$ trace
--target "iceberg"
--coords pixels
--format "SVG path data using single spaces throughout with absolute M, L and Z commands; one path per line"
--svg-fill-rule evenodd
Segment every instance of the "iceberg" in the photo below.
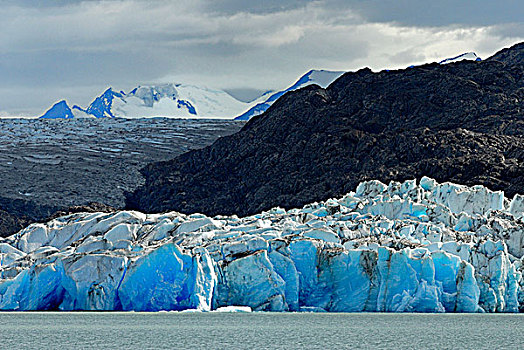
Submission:
M 274 208 L 249 217 L 189 215 L 179 213 L 145 214 L 133 211 L 109 213 L 78 213 L 58 218 L 44 224 L 33 224 L 0 242 L 0 310 L 112 310 L 135 311 L 201 311 L 388 312 L 518 312 L 524 308 L 524 282 L 522 278 L 524 229 L 522 196 L 518 195 L 510 200 L 501 192 L 478 186 L 469 187 L 450 183 L 440 183 L 425 177 L 417 181 L 382 183 L 376 180 L 364 182 L 347 195 L 293 209 Z
M 252 312 L 251 308 L 250 307 L 242 306 L 228 306 L 226 307 L 221 307 L 213 311 L 227 313 L 247 313 Z

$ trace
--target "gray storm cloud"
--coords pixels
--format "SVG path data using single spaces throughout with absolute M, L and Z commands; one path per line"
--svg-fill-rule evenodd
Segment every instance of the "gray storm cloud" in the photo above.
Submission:
M 519 17 L 524 11 L 524 4 L 516 1 L 488 1 L 464 2 L 447 1 L 431 2 L 410 0 L 390 1 L 281 1 L 249 2 L 237 0 L 217 1 L 14 1 L 6 0 L 0 10 L 0 115 L 37 115 L 58 99 L 67 98 L 71 103 L 86 104 L 107 86 L 127 90 L 141 83 L 166 82 L 181 82 L 227 89 L 231 91 L 257 91 L 284 87 L 311 68 L 354 70 L 367 65 L 374 69 L 397 68 L 416 63 L 436 60 L 468 51 L 475 51 L 483 57 L 524 38 L 524 27 Z

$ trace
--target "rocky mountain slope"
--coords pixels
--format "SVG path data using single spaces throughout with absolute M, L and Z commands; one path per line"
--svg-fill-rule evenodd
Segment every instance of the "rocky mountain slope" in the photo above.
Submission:
M 275 206 L 298 207 L 310 202 L 342 195 L 364 180 L 375 178 L 382 181 L 401 180 L 429 175 L 440 181 L 451 181 L 467 184 L 481 184 L 495 190 L 504 190 L 509 197 L 524 190 L 524 42 L 499 52 L 485 61 L 463 61 L 442 65 L 435 63 L 400 70 L 375 73 L 368 69 L 346 73 L 325 89 L 315 85 L 285 94 L 270 107 L 267 112 L 250 120 L 239 133 L 217 140 L 212 146 L 186 153 L 172 160 L 149 165 L 143 171 L 146 184 L 128 196 L 128 208 L 151 212 L 174 210 L 189 213 L 249 215 Z
M 288 210 L 277 208 L 248 217 L 224 216 L 210 217 L 200 214 L 185 215 L 175 212 L 148 215 L 133 211 L 111 213 L 82 213 L 61 217 L 44 224 L 33 224 L 15 235 L 0 240 L 0 310 L 133 310 L 138 311 L 181 310 L 207 311 L 237 306 L 258 311 L 405 312 L 517 312 L 524 308 L 524 286 L 522 278 L 524 196 L 519 196 L 510 201 L 502 192 L 494 192 L 481 186 L 468 187 L 449 183 L 440 184 L 425 176 L 420 181 L 392 182 L 388 185 L 375 181 L 364 182 L 343 197 Z
M 438 63 L 443 64 L 453 63 L 465 60 L 480 61 L 481 61 L 481 58 L 476 55 L 476 53 L 472 52 L 468 52 L 460 55 L 442 60 Z

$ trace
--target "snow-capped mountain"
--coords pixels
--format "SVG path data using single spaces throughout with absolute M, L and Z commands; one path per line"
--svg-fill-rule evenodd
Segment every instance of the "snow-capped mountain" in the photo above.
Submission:
M 296 90 L 311 84 L 316 84 L 325 88 L 344 73 L 343 71 L 315 70 L 310 70 L 288 88 L 275 92 L 267 92 L 252 102 L 244 102 L 239 100 L 222 90 L 185 84 L 166 84 L 139 86 L 127 93 L 123 91 L 118 92 L 109 87 L 85 109 L 75 105 L 71 109 L 64 100 L 58 102 L 40 118 L 65 118 L 94 117 L 98 118 L 113 117 L 138 118 L 145 117 L 205 118 L 247 120 L 266 111 L 277 99 L 287 92 Z M 472 51 L 461 55 L 443 60 L 438 63 L 445 64 L 466 60 L 480 61 L 479 57 Z
M 118 92 L 110 88 L 106 90 L 91 103 L 86 109 L 76 106 L 71 109 L 65 101 L 60 101 L 58 106 L 53 108 L 44 114 L 41 118 L 57 118 L 90 117 L 102 118 L 109 117 L 123 117 L 128 118 L 151 117 L 198 118 L 206 118 L 231 119 L 248 109 L 254 104 L 259 103 L 260 99 L 248 103 L 237 100 L 225 91 L 184 84 L 163 84 L 161 85 L 139 86 L 127 93 L 123 91 Z
M 439 62 L 441 64 L 447 64 L 457 62 L 464 60 L 481 61 L 481 58 L 477 56 L 474 52 L 468 52 L 458 56 L 450 58 L 445 59 Z
M 112 111 L 112 107 L 114 99 L 120 99 L 124 98 L 125 94 L 124 92 L 116 92 L 111 89 L 113 88 L 109 88 L 94 100 L 85 111 L 87 113 L 97 118 L 111 117 L 115 117 Z
M 247 120 L 266 111 L 277 99 L 287 92 L 296 90 L 309 85 L 316 84 L 324 88 L 330 85 L 330 84 L 344 73 L 343 71 L 313 70 L 311 70 L 304 75 L 294 84 L 285 90 L 279 91 L 271 95 L 268 99 L 263 102 L 256 104 L 240 116 L 236 117 L 235 120 Z M 446 64 L 466 60 L 480 61 L 481 60 L 474 52 L 468 52 L 455 57 L 446 59 L 439 62 L 441 64 Z
M 284 90 L 274 93 L 266 100 L 253 106 L 247 111 L 235 118 L 235 120 L 248 120 L 251 118 L 264 112 L 280 97 L 287 92 L 296 90 L 303 87 L 313 84 L 316 84 L 324 88 L 343 74 L 343 71 L 312 70 L 303 75 L 296 83 Z
M 263 102 L 256 104 L 244 113 L 235 118 L 235 120 L 247 120 L 266 111 L 277 99 L 287 92 L 296 90 L 309 85 L 315 84 L 324 88 L 328 86 L 345 72 L 341 71 L 315 70 L 311 70 L 304 75 L 294 84 L 285 90 L 279 91 L 271 95 L 268 99 Z M 441 64 L 446 64 L 466 60 L 480 61 L 481 60 L 474 52 L 468 52 L 455 57 L 446 59 L 439 62 Z
M 312 70 L 300 78 L 295 84 L 284 90 L 275 93 L 267 92 L 252 102 L 244 102 L 239 100 L 222 90 L 208 88 L 185 84 L 170 84 L 139 86 L 127 93 L 123 91 L 118 92 L 109 87 L 85 109 L 75 105 L 72 109 L 68 106 L 65 100 L 60 101 L 40 118 L 58 118 L 91 117 L 99 118 L 112 117 L 138 118 L 143 117 L 205 118 L 226 119 L 233 119 L 236 115 L 238 120 L 247 120 L 251 117 L 262 113 L 275 101 L 286 92 L 298 89 L 307 85 L 316 84 L 325 87 L 343 73 L 323 70 Z
M 162 84 L 164 85 L 139 86 L 128 93 L 114 91 L 110 88 L 92 102 L 86 111 L 98 118 L 107 117 L 125 117 L 129 118 L 142 117 L 166 117 L 189 118 L 219 118 L 230 119 L 251 106 L 236 99 L 224 91 L 191 85 L 179 84 Z
M 53 119 L 67 119 L 74 118 L 75 116 L 72 111 L 71 109 L 65 100 L 61 100 L 53 105 L 50 109 L 45 112 L 40 118 Z
M 92 118 L 95 116 L 87 112 L 87 111 L 76 105 L 70 107 L 65 100 L 61 100 L 53 105 L 50 109 L 45 112 L 40 118 L 47 119 L 61 119 L 84 118 Z

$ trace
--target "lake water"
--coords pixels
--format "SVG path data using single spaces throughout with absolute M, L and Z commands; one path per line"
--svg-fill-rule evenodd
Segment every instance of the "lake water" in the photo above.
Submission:
M 522 349 L 524 345 L 524 314 L 376 314 L 253 313 L 249 314 L 215 313 L 110 313 L 91 312 L 87 313 L 0 313 L 0 349 L 83 349 L 87 348 L 158 349 L 306 349 L 394 349 L 398 348 L 409 349 Z

